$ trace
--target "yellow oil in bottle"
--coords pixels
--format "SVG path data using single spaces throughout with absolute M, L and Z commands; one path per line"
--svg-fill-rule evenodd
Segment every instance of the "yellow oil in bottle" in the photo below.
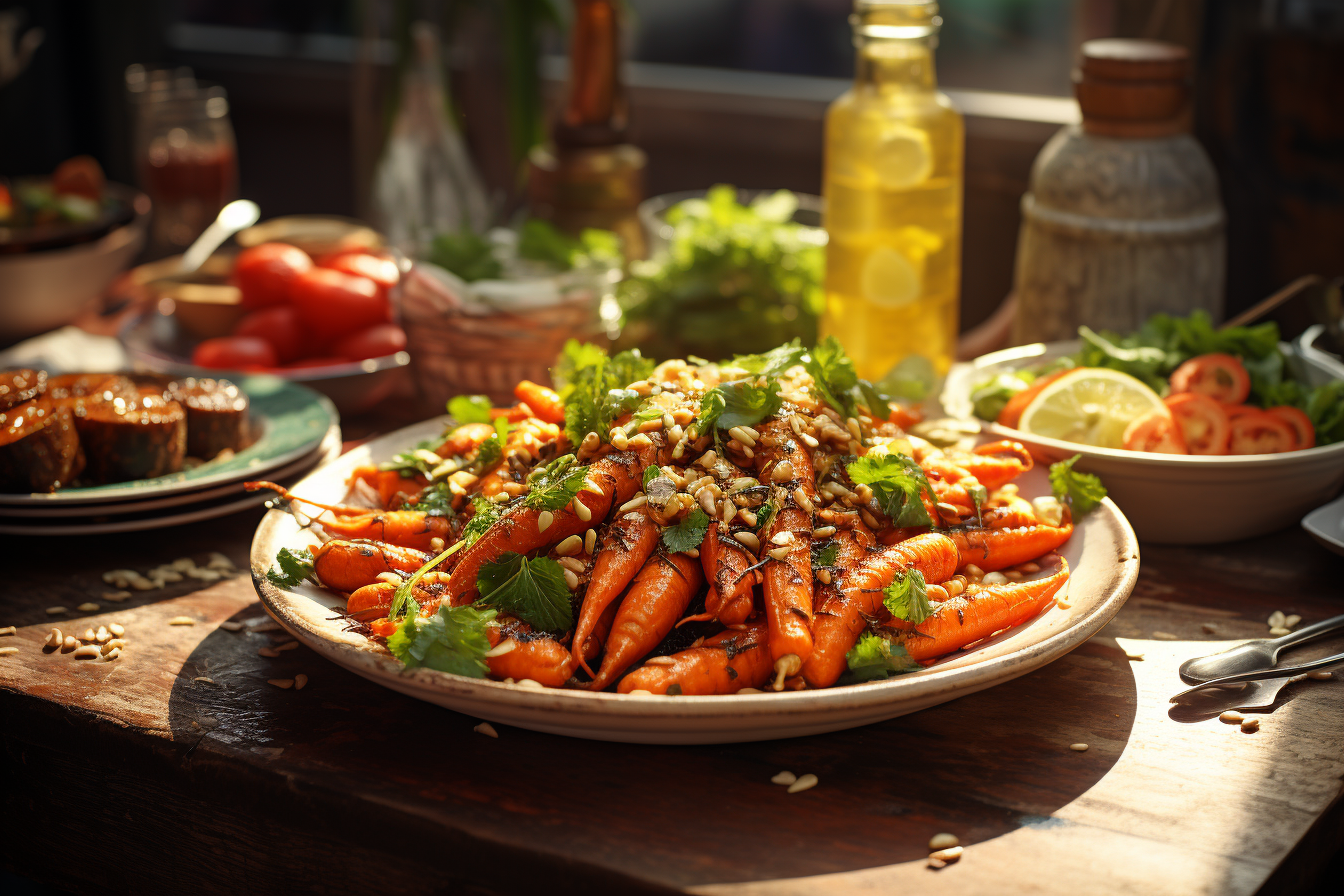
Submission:
M 917 399 L 945 375 L 954 357 L 958 322 L 964 129 L 961 117 L 937 88 L 932 56 L 938 28 L 937 3 L 857 0 L 854 23 L 857 64 L 855 86 L 831 104 L 826 120 L 824 189 L 828 235 L 826 287 L 827 307 L 821 323 L 822 335 L 836 335 L 853 360 L 860 376 L 886 385 L 894 394 Z

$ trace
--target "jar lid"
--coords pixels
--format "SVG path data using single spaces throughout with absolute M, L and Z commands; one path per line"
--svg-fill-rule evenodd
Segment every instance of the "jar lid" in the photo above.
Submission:
M 1074 73 L 1075 91 L 1083 117 L 1083 127 L 1087 132 L 1109 136 L 1139 138 L 1168 136 L 1189 130 L 1190 59 L 1188 51 L 1182 46 L 1157 41 L 1119 38 L 1087 41 L 1082 46 L 1082 60 Z
M 1151 40 L 1112 38 L 1087 41 L 1082 44 L 1081 72 L 1084 76 L 1110 80 L 1143 81 L 1186 80 L 1189 74 L 1189 52 L 1180 45 Z

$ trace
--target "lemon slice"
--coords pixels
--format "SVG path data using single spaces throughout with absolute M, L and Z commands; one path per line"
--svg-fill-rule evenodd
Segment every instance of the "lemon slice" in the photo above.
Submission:
M 929 137 L 925 131 L 900 124 L 889 124 L 882 135 L 874 159 L 877 174 L 883 188 L 897 191 L 910 189 L 925 182 L 932 173 L 933 161 Z
M 873 250 L 865 261 L 860 276 L 860 290 L 865 300 L 884 308 L 895 308 L 911 303 L 919 297 L 921 290 L 920 272 L 904 254 L 888 246 L 879 246 Z
M 1024 432 L 1104 448 L 1123 448 L 1123 434 L 1130 422 L 1148 412 L 1165 407 L 1160 397 L 1143 382 L 1125 373 L 1103 368 L 1081 368 L 1058 379 L 1045 388 L 1026 408 L 1018 426 Z

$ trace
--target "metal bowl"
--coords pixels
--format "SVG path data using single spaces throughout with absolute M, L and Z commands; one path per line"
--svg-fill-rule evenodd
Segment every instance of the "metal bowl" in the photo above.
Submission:
M 369 410 L 398 391 L 408 375 L 410 356 L 405 351 L 361 361 L 312 368 L 268 371 L 289 381 L 299 383 L 327 396 L 342 414 L 355 414 Z M 137 371 L 169 374 L 175 377 L 229 375 L 229 371 L 204 368 L 191 364 L 190 357 L 197 340 L 184 331 L 174 313 L 175 309 L 169 302 L 161 302 L 159 306 L 130 318 L 122 328 L 119 337 Z

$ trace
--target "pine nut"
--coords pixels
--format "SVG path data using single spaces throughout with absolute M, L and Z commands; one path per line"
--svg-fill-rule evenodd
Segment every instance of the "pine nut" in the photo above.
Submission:
M 1297 614 L 1290 614 L 1285 617 L 1283 624 L 1283 627 L 1291 629 L 1301 622 L 1302 617 Z
M 431 553 L 437 554 L 443 552 L 445 545 L 444 540 L 440 537 L 432 537 L 430 540 Z
M 526 493 L 531 490 L 526 484 L 508 481 L 501 483 L 501 491 L 510 497 L 516 497 Z
M 576 497 L 571 503 L 575 515 L 582 521 L 587 522 L 592 520 L 592 510 Z
M 102 656 L 102 661 L 113 661 L 119 658 L 122 649 L 115 647 L 110 650 L 103 651 Z
M 577 554 L 582 550 L 583 544 L 583 540 L 578 534 L 569 536 L 561 541 L 555 548 L 555 552 L 563 556 L 567 556 Z
M 930 859 L 942 862 L 955 862 L 961 857 L 964 851 L 964 847 L 958 845 L 935 851 L 930 854 Z
M 859 509 L 859 515 L 867 526 L 875 530 L 881 528 L 881 521 L 865 507 Z
M 12 625 L 10 626 L 0 627 L 0 636 L 9 636 L 17 634 L 17 627 Z
M 801 509 L 810 514 L 815 513 L 815 506 L 804 490 L 800 487 L 796 487 L 793 493 L 794 500 Z
M 1020 564 L 1017 568 L 1020 572 L 1027 574 L 1034 574 L 1039 572 L 1041 568 L 1037 563 L 1028 561 L 1028 562 Z
M 290 689 L 295 683 L 293 679 L 272 679 L 267 681 L 267 683 L 281 689 Z
M 77 648 L 73 653 L 73 657 L 78 660 L 83 659 L 95 659 L 99 657 L 101 653 L 100 648 L 94 645 L 85 645 Z
M 1260 726 L 1260 720 L 1257 718 L 1249 718 L 1241 722 L 1240 729 L 1245 733 L 1253 733 L 1259 730 Z
M 517 680 L 516 684 L 522 687 L 532 689 L 544 689 L 544 685 L 537 681 L 532 679 L 525 678 Z
M 1233 710 L 1223 712 L 1219 717 L 1219 720 L 1225 723 L 1232 724 L 1239 724 L 1246 718 L 1240 713 Z
M 20 652 L 18 647 L 7 647 L 9 646 L 0 648 L 0 656 L 13 655 Z
M 1280 626 L 1269 629 L 1269 634 L 1274 637 L 1280 637 L 1291 634 L 1291 629 L 1283 626 Z
M 733 533 L 733 538 L 746 547 L 753 553 L 759 554 L 760 546 L 759 540 L 754 533 L 743 531 Z
M 1308 678 L 1319 680 L 1330 680 L 1333 676 L 1332 672 L 1327 670 L 1316 670 L 1308 673 Z
M 794 469 L 791 461 L 785 460 L 780 462 L 774 467 L 771 476 L 773 482 L 780 483 L 792 480 L 794 477 Z
M 114 649 L 122 649 L 127 646 L 125 640 L 119 639 L 112 639 L 102 646 L 102 650 L 104 655 Z
M 80 646 L 78 639 L 70 635 L 66 635 L 62 643 L 62 651 L 67 653 L 76 649 Z
M 1089 745 L 1085 743 L 1075 743 L 1070 745 L 1070 749 L 1077 752 L 1083 752 L 1088 751 Z
M 121 602 L 128 599 L 132 596 L 131 592 L 122 590 L 105 592 L 101 595 L 103 599 L 115 602 Z
M 492 738 L 498 739 L 499 736 L 495 728 L 489 722 L 483 722 L 473 727 L 472 731 Z
M 582 573 L 586 567 L 583 561 L 575 557 L 561 557 L 557 562 L 564 568 L 570 570 L 576 573 Z
M 821 568 L 816 571 L 816 578 L 824 584 L 831 584 L 832 580 L 832 575 L 829 569 Z
M 490 501 L 495 504 L 505 504 L 509 502 L 510 498 L 510 494 L 505 491 L 501 491 L 489 497 Z
M 185 616 L 177 616 L 167 620 L 167 625 L 195 625 L 196 621 L 194 618 Z
M 771 543 L 778 545 L 787 545 L 791 544 L 793 540 L 793 536 L 792 532 L 786 531 L 781 531 L 772 536 Z
M 751 447 L 755 445 L 755 440 L 745 430 L 742 426 L 734 426 L 729 429 L 728 433 L 731 439 L 736 441 L 747 447 Z
M 768 552 L 769 557 L 777 561 L 785 561 L 789 555 L 789 548 L 785 547 L 782 547 L 773 549 Z
M 538 515 L 537 524 L 539 533 L 544 532 L 552 524 L 554 517 L 551 511 L 542 510 Z
M 939 602 L 950 599 L 950 593 L 941 585 L 935 584 L 933 585 L 928 585 L 926 589 L 926 595 L 929 600 Z
M 590 555 L 594 553 L 596 546 L 597 533 L 596 529 L 588 529 L 584 536 L 584 552 Z
M 88 628 L 80 637 L 81 641 L 88 642 L 96 640 L 96 633 L 92 628 Z
M 579 581 L 578 577 L 574 571 L 570 569 L 564 569 L 564 579 L 569 590 L 574 591 L 579 587 Z
M 815 787 L 818 783 L 818 777 L 814 774 L 809 773 L 798 777 L 793 783 L 788 786 L 787 793 L 791 794 L 801 792 Z
M 95 635 L 93 640 L 101 644 L 106 642 L 111 639 L 111 635 L 105 626 L 100 626 Z
M 630 439 L 629 443 L 630 447 L 637 449 L 646 449 L 653 446 L 653 440 L 646 434 L 641 433 Z
M 68 610 L 63 606 L 55 606 L 51 607 L 47 607 L 45 612 L 49 615 L 54 615 L 65 614 Z
M 722 502 L 721 511 L 719 515 L 721 520 L 726 523 L 730 522 L 737 511 L 737 507 L 732 499 L 726 499 Z
M 1016 570 L 1009 569 L 1002 572 L 1006 579 L 1012 582 L 1018 582 L 1022 581 L 1024 577 L 1022 573 Z
M 60 648 L 64 641 L 64 634 L 58 629 L 52 628 L 44 642 L 44 648 L 48 648 L 54 650 Z
M 629 440 L 623 429 L 618 427 L 613 429 L 610 435 L 611 445 L 619 451 L 624 451 L 628 449 L 629 445 Z
M 295 649 L 299 646 L 299 642 L 295 640 L 291 640 L 278 644 L 274 649 L 278 652 L 283 652 Z
M 634 510 L 647 504 L 647 495 L 639 494 L 621 506 L 617 512 L 624 512 Z
M 1267 626 L 1272 629 L 1273 628 L 1282 627 L 1286 619 L 1285 615 L 1282 611 L 1276 610 L 1269 617 L 1267 621 Z
M 962 593 L 965 589 L 966 579 L 962 576 L 957 576 L 942 584 L 950 597 L 955 597 Z
M 1007 584 L 1009 580 L 1002 572 L 995 571 L 985 574 L 982 578 L 982 584 L 987 585 Z
M 932 851 L 944 850 L 959 845 L 959 839 L 956 835 L 949 833 L 940 833 L 935 835 L 929 840 L 928 848 Z
M 770 779 L 772 783 L 785 786 L 793 784 L 797 781 L 797 775 L 789 771 L 785 770 L 778 773 Z M 797 420 L 799 418 L 795 417 L 791 419 Z
M 981 568 L 974 564 L 968 564 L 963 568 L 963 572 L 970 578 L 975 579 L 982 579 L 986 573 Z
M 295 675 L 294 684 L 294 688 L 296 691 L 304 688 L 308 682 L 308 675 L 301 673 Z
M 737 513 L 737 518 L 750 527 L 756 527 L 758 523 L 758 519 L 755 513 L 745 508 L 741 508 Z

